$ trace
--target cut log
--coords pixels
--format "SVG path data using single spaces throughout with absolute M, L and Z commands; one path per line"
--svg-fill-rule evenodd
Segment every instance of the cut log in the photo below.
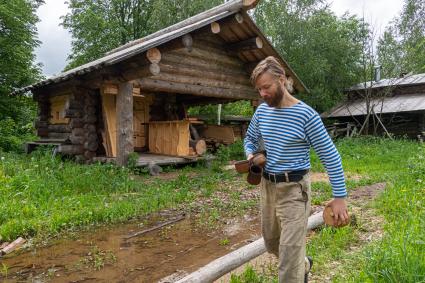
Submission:
M 163 59 L 161 62 L 165 63 L 169 65 L 178 65 L 183 64 L 187 65 L 192 68 L 200 70 L 207 70 L 210 72 L 218 72 L 218 73 L 222 72 L 228 75 L 232 75 L 249 77 L 248 73 L 239 67 L 235 68 L 237 67 L 227 64 L 223 64 L 217 61 L 213 62 L 209 61 L 208 58 L 202 58 L 189 55 L 185 56 L 176 51 L 163 54 Z
M 235 14 L 235 18 L 238 23 L 241 24 L 242 24 L 244 20 L 242 15 L 240 13 L 236 13 L 238 14 Z
M 69 133 L 71 132 L 71 128 L 68 124 L 64 125 L 57 124 L 53 125 L 49 125 L 48 128 L 49 132 L 65 133 Z
M 120 74 L 124 80 L 131 81 L 135 79 L 157 75 L 160 73 L 160 68 L 158 64 L 159 63 L 150 63 L 152 64 L 144 65 L 138 65 L 137 67 L 131 68 L 126 70 Z M 117 94 L 118 92 L 118 88 L 116 88 L 114 93 L 112 94 Z M 138 95 L 134 93 L 133 93 L 133 95 Z
M 95 152 L 98 148 L 98 144 L 97 140 L 95 141 L 86 141 L 84 144 L 84 148 L 88 150 L 88 151 L 92 151 Z
M 189 34 L 187 34 L 183 36 L 182 39 L 183 46 L 190 52 L 192 51 L 193 45 L 193 39 L 191 35 Z
M 157 48 L 151 48 L 146 52 L 146 56 L 149 62 L 158 64 L 161 60 L 161 53 L 159 49 Z
M 74 144 L 69 145 L 65 144 L 62 144 L 58 146 L 58 152 L 62 154 L 69 155 L 80 155 L 84 153 L 84 149 L 83 145 L 72 145 Z
M 72 130 L 72 134 L 75 136 L 84 136 L 86 132 L 84 128 L 75 128 Z
M 12 252 L 22 246 L 26 241 L 26 240 L 21 237 L 20 237 L 5 247 L 1 250 L 0 254 L 8 254 Z
M 205 154 L 207 149 L 206 143 L 205 140 L 199 139 L 201 140 L 190 140 L 189 143 L 190 147 L 193 148 L 196 153 L 196 154 L 201 155 Z
M 80 118 L 84 115 L 83 114 L 81 109 L 66 109 L 65 112 L 65 116 L 63 117 L 68 118 Z
M 216 34 L 220 33 L 220 24 L 216 22 L 212 22 L 211 25 L 211 29 L 212 33 Z
M 226 66 L 228 69 L 230 65 L 230 67 L 236 70 L 240 70 L 244 67 L 244 63 L 237 58 L 233 57 L 228 54 L 223 54 L 214 52 L 211 50 L 204 50 L 201 46 L 201 48 L 197 47 L 193 47 L 192 51 L 189 54 L 185 51 L 180 49 L 174 50 L 169 52 L 169 54 L 173 54 L 182 57 L 182 62 L 186 62 L 187 58 L 192 58 L 195 60 L 207 60 L 207 64 L 212 65 L 216 64 Z
M 92 151 L 85 151 L 84 156 L 87 160 L 94 160 L 92 159 L 96 157 L 96 152 Z
M 215 87 L 227 89 L 234 89 L 249 92 L 255 92 L 255 89 L 251 86 L 242 85 L 235 83 L 223 81 L 207 78 L 203 78 L 172 74 L 162 73 L 157 76 L 150 77 L 153 79 L 159 79 L 157 80 L 172 82 L 184 84 L 195 85 L 210 87 Z
M 246 10 L 254 8 L 259 2 L 261 0 L 243 0 L 243 6 L 245 10 L 246 8 Z
M 177 281 L 177 283 L 212 282 L 217 279 L 252 259 L 266 252 L 263 238 L 261 238 L 228 254 L 215 260 L 203 267 L 183 278 Z M 307 226 L 308 230 L 316 228 L 324 223 L 323 218 L 323 211 L 312 215 L 308 219 L 308 224 Z
M 85 137 L 83 136 L 76 136 L 73 134 L 72 133 L 69 137 L 69 141 L 70 140 L 72 144 L 79 145 L 80 145 L 84 144 L 85 140 Z
M 236 99 L 245 99 L 250 100 L 258 98 L 257 92 L 254 91 L 248 92 L 244 90 L 230 89 L 211 87 L 179 83 L 167 82 L 169 81 L 154 80 L 149 78 L 145 78 L 138 80 L 140 84 L 143 91 L 152 92 L 180 93 L 183 94 L 191 94 L 199 96 L 215 97 L 219 98 Z
M 79 118 L 72 118 L 70 121 L 70 126 L 72 129 L 75 128 L 83 128 L 85 123 L 83 119 Z
M 211 71 L 199 68 L 195 68 L 192 66 L 182 64 L 178 65 L 174 64 L 169 64 L 161 63 L 160 65 L 161 71 L 168 74 L 188 76 L 199 78 L 206 78 L 237 84 L 247 86 L 252 86 L 248 78 L 248 75 L 242 76 L 244 75 L 239 75 L 228 73 Z
M 261 38 L 259 37 L 256 37 L 238 42 L 231 44 L 228 46 L 228 50 L 239 53 L 239 52 L 248 51 L 259 49 L 261 49 L 263 46 L 263 42 Z

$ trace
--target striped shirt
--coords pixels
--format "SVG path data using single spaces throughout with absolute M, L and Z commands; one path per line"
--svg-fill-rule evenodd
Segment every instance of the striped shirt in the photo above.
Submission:
M 244 146 L 246 155 L 251 154 L 260 149 L 260 143 L 263 142 L 267 155 L 267 162 L 264 170 L 270 173 L 281 173 L 287 171 L 310 169 L 310 146 L 312 146 L 327 171 L 332 188 L 334 197 L 343 197 L 347 195 L 343 170 L 340 156 L 327 132 L 320 117 L 316 111 L 302 101 L 290 107 L 282 108 L 269 107 L 266 103 L 262 103 L 257 109 L 253 116 L 247 131 L 244 142 Z

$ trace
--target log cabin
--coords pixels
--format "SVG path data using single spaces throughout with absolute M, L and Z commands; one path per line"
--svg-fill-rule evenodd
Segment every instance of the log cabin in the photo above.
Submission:
M 322 118 L 337 120 L 340 125 L 342 124 L 355 125 L 359 132 L 364 123 L 369 116 L 369 125 L 368 131 L 362 131 L 370 134 L 383 135 L 406 136 L 412 139 L 416 139 L 423 140 L 425 136 L 425 74 L 417 74 L 413 75 L 403 75 L 397 78 L 381 79 L 377 79 L 355 85 L 346 90 L 346 99 L 342 102 L 327 112 L 321 114 Z
M 289 80 L 293 82 L 293 92 L 306 92 L 306 87 L 249 16 L 248 11 L 258 5 L 258 0 L 232 0 L 140 39 L 134 40 L 107 53 L 101 58 L 19 90 L 25 92 L 31 91 L 38 106 L 38 115 L 35 126 L 39 140 L 26 144 L 29 152 L 38 144 L 54 144 L 60 154 L 74 156 L 76 160 L 87 163 L 104 158 L 113 159 L 119 165 L 126 165 L 131 152 L 140 152 L 139 166 L 153 161 L 157 164 L 166 164 L 195 159 L 205 151 L 195 126 L 199 121 L 187 117 L 187 107 L 197 105 L 227 103 L 239 100 L 250 100 L 254 106 L 259 97 L 249 80 L 251 71 L 259 61 L 271 55 L 279 59 L 286 70 Z

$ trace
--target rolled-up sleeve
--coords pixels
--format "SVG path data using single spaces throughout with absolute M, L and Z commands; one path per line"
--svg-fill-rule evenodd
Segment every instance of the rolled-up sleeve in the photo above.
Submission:
M 255 112 L 248 127 L 244 141 L 244 148 L 246 156 L 255 152 L 259 150 L 260 144 L 261 134 L 259 130 L 258 119 L 257 112 Z
M 319 115 L 316 112 L 307 122 L 305 126 L 305 131 L 307 139 L 310 144 L 318 155 L 328 174 L 334 197 L 343 197 L 347 196 L 344 174 L 340 155 L 328 134 Z

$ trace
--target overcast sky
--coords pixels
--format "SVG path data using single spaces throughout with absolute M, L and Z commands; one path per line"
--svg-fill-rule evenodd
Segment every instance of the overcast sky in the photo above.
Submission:
M 70 34 L 59 25 L 61 21 L 60 17 L 67 13 L 67 5 L 65 5 L 63 0 L 45 0 L 45 4 L 39 8 L 37 13 L 41 21 L 37 25 L 39 40 L 42 42 L 40 47 L 36 49 L 37 62 L 43 63 L 43 73 L 48 76 L 58 73 L 65 67 L 67 57 L 70 52 L 71 38 Z M 347 12 L 363 17 L 372 25 L 378 34 L 382 33 L 386 26 L 394 17 L 400 13 L 403 4 L 403 0 L 334 0 L 330 1 L 332 10 L 339 16 Z

